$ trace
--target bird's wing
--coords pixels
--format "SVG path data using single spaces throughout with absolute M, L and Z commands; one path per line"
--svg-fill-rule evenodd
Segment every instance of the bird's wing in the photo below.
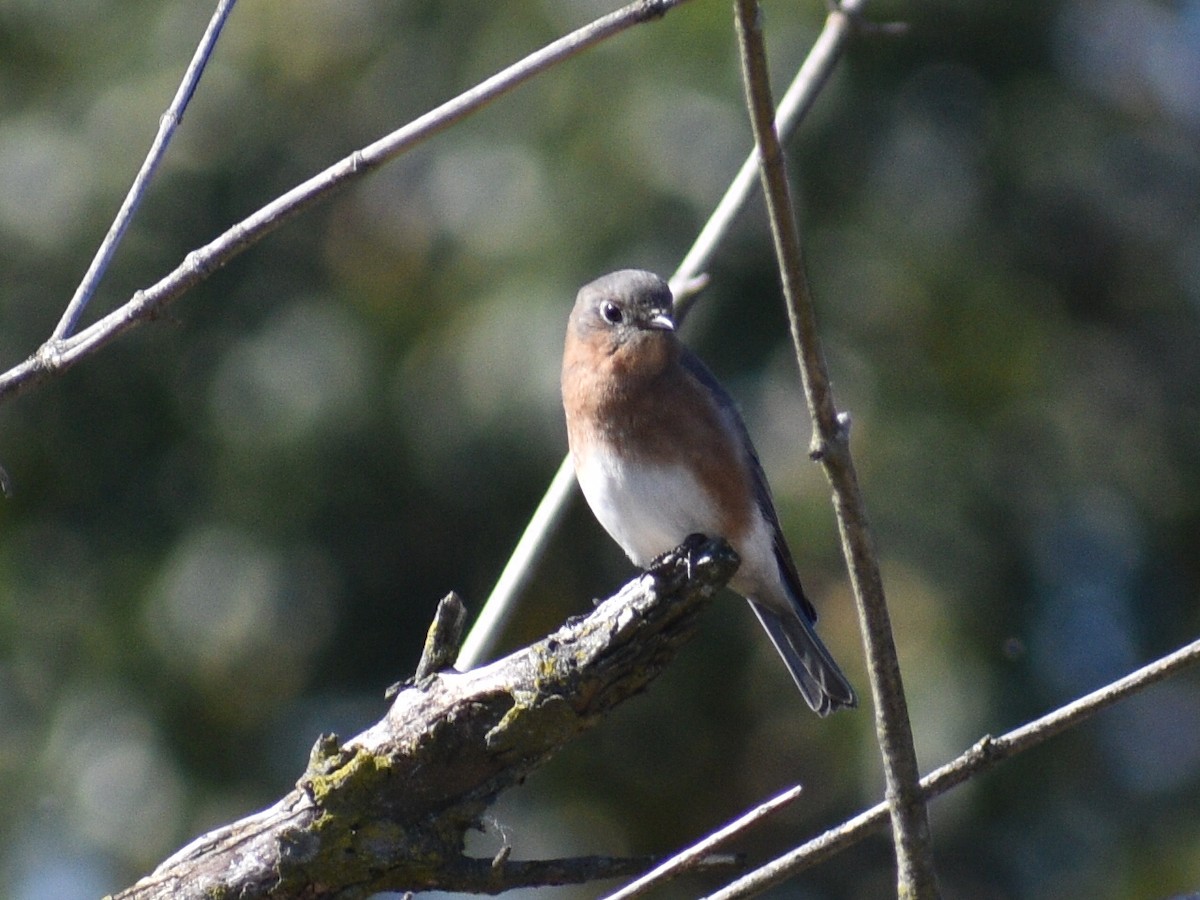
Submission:
M 815 623 L 817 616 L 815 608 L 804 593 L 797 570 L 784 537 L 763 468 L 735 402 L 695 353 L 685 348 L 681 357 L 681 362 L 685 369 L 712 393 L 725 414 L 740 435 L 748 459 L 754 488 L 759 506 L 772 531 L 774 554 L 778 564 L 781 577 L 793 601 L 810 623 Z

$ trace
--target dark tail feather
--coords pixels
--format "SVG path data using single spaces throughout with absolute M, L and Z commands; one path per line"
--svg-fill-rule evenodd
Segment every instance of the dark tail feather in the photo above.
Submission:
M 796 614 L 784 616 L 756 601 L 750 600 L 750 605 L 787 666 L 808 705 L 819 715 L 824 716 L 837 709 L 857 706 L 857 699 L 855 693 L 829 652 L 810 626 Z

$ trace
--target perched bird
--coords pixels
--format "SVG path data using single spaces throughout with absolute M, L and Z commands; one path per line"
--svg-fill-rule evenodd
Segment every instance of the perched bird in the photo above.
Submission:
M 820 715 L 858 703 L 854 691 L 813 629 L 817 613 L 805 596 L 779 524 L 762 467 L 735 404 L 701 361 L 680 342 L 674 328 L 671 291 L 666 281 L 647 271 L 621 270 L 587 284 L 579 292 L 568 322 L 562 371 L 562 390 L 572 461 L 582 490 L 596 518 L 637 566 L 643 567 L 694 533 L 723 537 L 741 557 L 741 564 L 729 587 L 746 598 L 781 656 L 809 706 Z

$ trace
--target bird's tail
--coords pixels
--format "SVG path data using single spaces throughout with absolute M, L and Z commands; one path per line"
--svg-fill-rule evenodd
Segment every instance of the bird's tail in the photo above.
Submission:
M 784 661 L 808 705 L 819 715 L 824 716 L 837 709 L 857 706 L 857 698 L 853 689 L 810 624 L 803 620 L 798 613 L 783 615 L 757 601 L 749 599 L 751 607 Z

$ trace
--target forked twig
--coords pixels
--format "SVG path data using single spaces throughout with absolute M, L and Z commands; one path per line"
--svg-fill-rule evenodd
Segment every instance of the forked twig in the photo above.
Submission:
M 73 336 L 49 340 L 32 356 L 0 376 L 0 402 L 80 361 L 131 328 L 157 316 L 169 304 L 279 226 L 325 197 L 342 185 L 358 179 L 471 114 L 544 71 L 637 24 L 656 19 L 688 0 L 638 0 L 549 44 L 383 138 L 355 152 L 283 194 L 202 247 L 188 254 L 176 269 L 151 286 L 134 294 L 125 304 Z
M 159 127 L 151 147 L 124 200 L 110 228 L 58 324 L 52 333 L 50 340 L 56 342 L 70 335 L 74 330 L 80 316 L 92 297 L 110 262 L 157 169 L 193 95 L 236 0 L 220 0 L 170 105 L 160 119 Z

